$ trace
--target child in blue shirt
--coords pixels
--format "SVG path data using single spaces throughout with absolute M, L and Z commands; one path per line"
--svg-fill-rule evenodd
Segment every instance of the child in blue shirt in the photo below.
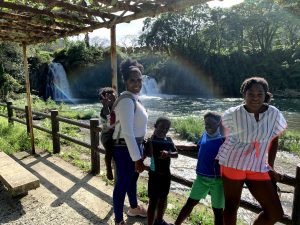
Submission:
M 157 119 L 157 120 L 154 126 L 155 127 L 154 132 L 152 136 L 146 145 L 145 151 L 151 158 L 151 162 L 149 171 L 148 190 L 149 204 L 147 214 L 148 221 L 148 225 L 169 225 L 163 219 L 167 204 L 167 198 L 169 191 L 171 182 L 170 163 L 170 158 L 177 158 L 178 156 L 177 150 L 171 138 L 166 136 L 172 122 L 168 118 L 162 117 Z M 156 213 L 156 219 L 155 216 L 155 211 Z
M 181 210 L 175 222 L 175 225 L 180 225 L 189 216 L 193 209 L 198 203 L 202 199 L 206 197 L 209 192 L 211 196 L 211 203 L 215 218 L 214 225 L 223 225 L 223 217 L 224 199 L 223 184 L 222 180 L 220 176 L 220 167 L 217 160 L 215 159 L 220 147 L 224 141 L 221 134 L 219 129 L 221 121 L 221 116 L 218 114 L 213 112 L 209 112 L 204 115 L 205 131 L 202 135 L 197 145 L 199 150 L 198 155 L 198 159 L 196 171 L 197 175 L 196 179 L 193 184 L 190 195 L 186 203 Z

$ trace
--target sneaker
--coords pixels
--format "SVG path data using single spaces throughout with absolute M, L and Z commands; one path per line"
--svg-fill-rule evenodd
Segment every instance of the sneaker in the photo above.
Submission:
M 159 222 L 156 220 L 155 219 L 154 225 L 174 225 L 170 223 L 168 223 L 164 220 L 163 220 Z
M 106 170 L 106 176 L 108 180 L 113 180 L 113 173 L 111 168 L 109 169 L 108 167 Z
M 138 206 L 135 208 L 129 208 L 128 212 L 127 210 L 127 215 L 130 216 L 136 216 L 147 217 L 147 210 L 142 206 Z
M 128 225 L 123 221 L 119 222 L 121 223 L 116 223 L 115 221 L 115 225 Z

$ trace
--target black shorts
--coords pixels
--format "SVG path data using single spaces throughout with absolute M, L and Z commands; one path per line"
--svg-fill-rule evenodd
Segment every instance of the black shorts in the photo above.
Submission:
M 167 197 L 168 194 L 170 189 L 171 180 L 171 176 L 170 174 L 162 175 L 156 173 L 150 170 L 149 172 L 148 189 L 148 197 L 151 198 L 163 198 Z

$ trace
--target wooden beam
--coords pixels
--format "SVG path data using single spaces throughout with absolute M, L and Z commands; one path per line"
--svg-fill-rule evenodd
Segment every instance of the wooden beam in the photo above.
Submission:
M 38 32 L 40 33 L 45 32 L 50 32 L 48 31 L 55 33 L 60 34 L 58 33 L 63 33 L 64 31 L 63 29 L 59 29 L 55 28 L 36 25 L 31 24 L 27 23 L 25 23 L 25 24 L 19 21 L 2 21 L 4 20 L 0 21 L 0 26 L 7 27 L 13 27 L 17 29 L 23 29 Z
M 300 209 L 300 164 L 298 164 L 296 170 L 296 181 L 294 193 L 293 205 L 292 218 L 292 223 L 293 225 L 297 225 L 300 224 L 300 213 L 299 215 Z
M 135 7 L 139 9 L 139 12 L 126 16 L 124 16 L 127 11 L 123 11 L 120 16 L 117 16 L 113 19 L 109 21 L 105 21 L 101 22 L 88 19 L 87 17 L 83 17 L 66 14 L 69 12 L 53 12 L 29 7 L 21 4 L 21 9 L 24 9 L 23 13 L 27 13 L 26 16 L 21 16 L 20 19 L 27 21 L 29 16 L 34 12 L 36 12 L 31 22 L 42 21 L 37 24 L 48 26 L 50 32 L 46 35 L 38 36 L 29 36 L 26 42 L 32 44 L 53 41 L 58 38 L 62 38 L 75 35 L 78 35 L 82 33 L 88 33 L 100 28 L 110 28 L 117 24 L 134 20 L 146 17 L 152 17 L 161 13 L 170 12 L 183 9 L 191 6 L 208 2 L 210 0 L 163 0 L 151 1 L 151 8 L 149 5 L 149 0 L 138 0 L 134 1 L 118 1 L 116 5 L 110 7 L 114 7 L 118 4 L 130 5 L 130 7 Z M 6 6 L 10 6 L 18 12 L 19 5 L 9 2 L 5 2 Z M 102 4 L 106 4 L 109 9 L 112 2 L 110 0 L 95 0 Z M 64 30 L 61 34 L 56 33 L 49 33 L 57 26 Z M 47 0 L 30 0 L 33 2 L 38 2 L 42 1 L 51 3 L 53 1 Z M 23 35 L 20 30 L 20 35 L 22 38 L 28 34 L 23 30 Z M 48 22 L 42 19 L 46 16 L 50 17 Z M 0 0 L 0 8 L 4 4 L 3 0 Z M 15 40 L 15 42 L 19 42 L 20 39 Z M 13 15 L 8 15 L 4 13 L 8 17 Z M 68 23 L 64 24 L 66 20 Z M 38 19 L 40 15 L 41 19 Z M 0 12 L 0 14 L 4 12 Z
M 100 3 L 104 5 L 104 9 L 108 12 L 128 11 L 129 11 L 137 13 L 141 11 L 142 10 L 132 4 L 131 6 L 129 1 L 128 3 L 120 2 L 118 1 L 115 5 L 111 5 L 111 0 L 94 0 L 95 2 Z
M 21 15 L 19 14 L 3 12 L 0 11 L 0 18 L 9 20 L 14 21 L 16 21 L 24 23 L 35 26 L 49 27 L 50 26 L 55 28 L 72 29 L 78 29 L 79 27 L 74 25 L 63 22 L 60 22 L 54 21 L 53 24 L 48 24 L 42 20 L 35 20 L 34 17 Z
M 60 7 L 66 9 L 70 11 L 75 11 L 82 14 L 97 16 L 106 18 L 111 19 L 113 19 L 115 17 L 113 14 L 105 13 L 107 12 L 102 12 L 98 10 L 92 9 L 78 5 L 72 4 L 65 1 L 57 0 L 36 0 L 33 2 L 38 2 L 43 3 L 52 7 L 57 6 L 55 7 Z
M 172 4 L 170 4 L 158 7 L 155 9 L 151 8 L 151 9 L 142 8 L 142 11 L 139 13 L 134 14 L 120 18 L 117 19 L 116 23 L 129 22 L 133 20 L 134 20 L 146 17 L 154 17 L 154 16 L 159 14 L 168 12 L 172 12 L 180 10 L 196 5 L 206 3 L 210 0 L 183 0 L 185 1 L 179 0 L 174 0 Z
M 25 5 L 17 4 L 9 2 L 6 2 L 0 1 L 0 7 L 5 8 L 11 9 L 16 11 L 20 11 L 26 13 L 30 13 L 34 17 L 43 16 L 47 16 L 49 19 L 48 23 L 54 23 L 55 19 L 62 19 L 71 21 L 72 23 L 87 24 L 93 25 L 97 24 L 97 21 L 92 20 L 87 17 L 74 15 L 74 13 L 70 12 L 65 13 L 61 12 L 52 12 L 48 10 L 42 9 L 33 8 Z
M 118 88 L 117 71 L 117 60 L 116 43 L 116 25 L 115 25 L 111 27 L 110 31 L 111 31 L 110 35 L 111 39 L 111 45 L 110 49 L 111 59 L 111 70 L 112 82 L 112 86 L 118 93 Z
M 118 17 L 117 19 L 113 21 L 109 21 L 93 26 L 85 27 L 79 32 L 83 33 L 90 32 L 96 29 L 105 28 L 109 28 L 116 24 L 127 22 L 138 19 L 150 16 L 151 17 L 162 13 L 175 11 L 177 10 L 181 10 L 188 7 L 199 4 L 202 4 L 207 2 L 210 0 L 183 0 L 185 1 L 180 0 L 176 0 L 172 5 L 162 6 L 160 7 L 155 10 L 145 10 L 138 13 L 127 16 L 122 17 Z M 80 31 L 75 31 L 73 35 L 74 35 Z
M 2 30 L 19 32 L 23 32 L 27 34 L 29 33 L 33 36 L 42 36 L 42 37 L 51 35 L 57 35 L 64 34 L 65 31 L 63 30 L 54 29 L 43 27 L 39 27 L 29 26 L 26 24 L 19 24 L 15 22 L 10 22 L 12 23 L 6 22 L 0 22 L 0 29 Z
M 30 85 L 29 75 L 28 66 L 27 55 L 27 51 L 26 44 L 22 43 L 23 49 L 23 58 L 24 70 L 26 85 L 26 92 L 27 102 L 29 114 L 29 120 L 30 138 L 31 142 L 32 154 L 35 154 L 35 148 L 34 137 L 32 121 L 32 111 L 31 102 Z

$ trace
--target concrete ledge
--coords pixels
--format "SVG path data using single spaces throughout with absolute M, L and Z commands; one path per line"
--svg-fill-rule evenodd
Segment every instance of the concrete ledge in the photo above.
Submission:
M 0 152 L 0 180 L 8 191 L 10 192 L 12 196 L 22 195 L 26 195 L 28 192 L 30 190 L 38 188 L 40 186 L 40 182 L 38 178 L 35 176 L 29 171 L 18 163 L 5 153 L 4 152 Z

